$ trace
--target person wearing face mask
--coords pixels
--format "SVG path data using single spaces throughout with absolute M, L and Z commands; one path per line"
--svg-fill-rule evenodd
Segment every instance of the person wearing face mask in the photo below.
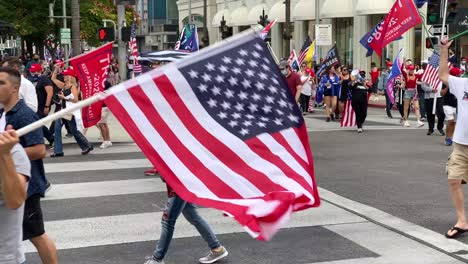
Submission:
M 302 90 L 302 84 L 300 76 L 296 73 L 292 71 L 290 67 L 288 62 L 286 60 L 282 60 L 281 62 L 280 60 L 279 68 L 282 74 L 286 79 L 286 81 L 291 92 L 291 93 L 295 99 L 296 103 L 299 104 L 300 97 Z
M 303 73 L 301 77 L 302 87 L 302 89 L 300 97 L 301 111 L 302 109 L 303 114 L 307 114 L 309 112 L 309 108 L 312 92 L 313 78 L 312 73 L 313 75 L 313 71 L 309 68 L 305 68 Z

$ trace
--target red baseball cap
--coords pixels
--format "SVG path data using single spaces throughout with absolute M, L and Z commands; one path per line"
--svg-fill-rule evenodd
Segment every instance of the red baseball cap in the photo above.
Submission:
M 407 70 L 411 71 L 414 70 L 415 70 L 415 66 L 412 64 L 411 64 L 407 66 Z
M 391 62 L 386 62 L 386 66 L 388 67 L 393 66 L 393 63 Z
M 75 76 L 75 71 L 71 68 L 67 68 L 69 69 L 65 69 L 62 74 L 65 76 L 70 76 L 75 77 L 76 75 Z
M 32 64 L 29 70 L 32 73 L 38 72 L 42 72 L 42 68 L 40 64 Z
M 457 77 L 461 75 L 463 72 L 460 68 L 456 67 L 452 67 L 454 68 L 450 69 L 449 74 L 450 72 L 450 75 L 454 76 L 458 76 Z
M 60 67 L 64 67 L 64 62 L 61 60 L 55 60 L 54 64 L 56 64 L 60 66 Z

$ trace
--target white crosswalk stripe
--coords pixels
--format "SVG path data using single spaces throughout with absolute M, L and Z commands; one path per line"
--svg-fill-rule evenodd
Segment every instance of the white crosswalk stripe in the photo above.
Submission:
M 354 243 L 378 257 L 361 256 L 361 258 L 335 259 L 315 263 L 343 264 L 356 263 L 458 263 L 455 259 L 407 237 L 370 222 L 366 219 L 334 205 L 337 200 L 345 204 L 350 203 L 325 190 L 320 190 L 324 199 L 320 208 L 308 210 L 295 214 L 283 231 L 287 232 L 294 228 L 321 227 L 337 235 L 350 243 Z M 102 215 L 71 219 L 64 215 L 53 221 L 46 221 L 46 229 L 50 237 L 54 239 L 59 250 L 88 250 L 93 247 L 125 245 L 131 243 L 147 242 L 157 240 L 161 231 L 160 221 L 162 214 L 161 209 L 154 211 L 103 216 Z M 131 178 L 124 180 L 106 180 L 102 176 L 96 176 L 96 182 L 78 182 L 74 180 L 69 183 L 54 184 L 52 189 L 43 200 L 43 205 L 50 203 L 67 203 L 71 201 L 90 199 L 97 201 L 106 197 L 124 200 L 131 195 L 166 193 L 166 186 L 158 177 L 149 177 Z M 80 171 L 93 172 L 99 175 L 105 172 L 118 172 L 122 169 L 135 169 L 136 173 L 141 173 L 143 168 L 152 167 L 148 161 L 142 158 L 103 160 L 106 154 L 94 154 L 92 161 L 80 161 L 79 156 L 70 155 L 63 158 L 65 162 L 46 163 L 46 169 L 50 181 L 54 182 L 54 176 Z M 222 212 L 202 207 L 200 214 L 210 223 L 217 234 L 245 234 L 244 230 L 232 219 L 224 216 Z M 184 218 L 180 217 L 175 230 L 174 238 L 185 239 L 199 236 L 196 229 L 187 222 Z M 108 154 L 117 153 L 123 154 L 140 152 L 135 145 L 126 145 L 119 147 L 118 145 L 104 151 Z M 275 251 L 268 256 L 264 256 L 266 263 L 275 263 Z M 26 241 L 25 248 L 28 253 L 35 252 L 33 245 Z M 296 250 L 312 250 L 315 238 L 311 237 L 311 249 L 294 249 Z M 60 263 L 74 263 L 73 260 L 62 259 Z M 451 244 L 452 249 L 460 249 L 461 245 Z M 284 241 L 284 246 L 289 246 L 292 241 Z M 142 256 L 136 255 L 134 259 L 141 260 Z M 240 263 L 231 259 L 228 263 Z M 46 218 L 49 212 L 43 211 Z M 158 203 L 164 205 L 164 200 Z M 255 246 L 261 247 L 262 243 Z

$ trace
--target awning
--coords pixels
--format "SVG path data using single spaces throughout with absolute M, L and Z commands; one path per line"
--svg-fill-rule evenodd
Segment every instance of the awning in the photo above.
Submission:
M 249 25 L 254 25 L 258 23 L 260 19 L 260 15 L 261 17 L 263 13 L 262 13 L 264 10 L 265 14 L 266 15 L 267 15 L 268 9 L 266 5 L 264 4 L 258 4 L 260 5 L 255 5 L 255 6 L 251 8 L 248 14 L 247 21 Z M 270 17 L 269 20 L 271 20 Z
M 380 14 L 384 14 L 389 13 L 389 12 L 393 5 L 395 1 L 393 0 L 358 0 L 357 3 L 355 11 L 356 16 L 357 15 L 365 15 Z
M 213 18 L 212 22 L 212 26 L 215 27 L 220 27 L 220 22 L 224 15 L 224 19 L 228 24 L 230 21 L 230 14 L 231 12 L 227 9 L 221 9 L 223 10 L 218 11 Z
M 283 0 L 279 0 L 281 1 L 276 2 L 269 11 L 268 14 L 268 19 L 271 21 L 275 20 L 273 19 L 278 19 L 277 23 L 278 22 L 282 22 L 283 23 L 286 21 L 285 16 L 285 5 Z
M 320 18 L 332 18 L 349 17 L 353 17 L 354 15 L 354 10 L 353 1 L 345 0 L 347 1 L 339 0 L 325 0 L 322 7 L 321 8 Z M 368 0 L 371 1 L 382 1 L 380 0 Z
M 245 6 L 240 6 L 233 10 L 231 14 L 230 19 L 227 24 L 232 27 L 233 26 L 241 26 L 250 25 L 248 21 L 249 20 L 244 19 L 248 16 L 249 11 L 247 7 Z
M 293 20 L 296 21 L 311 20 L 315 20 L 315 1 L 307 0 L 300 0 L 295 6 L 293 10 L 292 17 Z

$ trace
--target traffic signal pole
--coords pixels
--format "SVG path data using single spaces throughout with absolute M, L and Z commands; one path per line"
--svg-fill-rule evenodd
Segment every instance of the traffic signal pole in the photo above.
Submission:
M 122 30 L 121 30 L 124 23 L 125 17 L 125 6 L 123 5 L 117 5 L 117 13 L 118 17 L 117 21 L 118 33 L 118 58 L 119 72 L 120 80 L 123 81 L 127 79 L 127 64 L 126 57 L 127 51 L 126 44 L 122 39 Z

